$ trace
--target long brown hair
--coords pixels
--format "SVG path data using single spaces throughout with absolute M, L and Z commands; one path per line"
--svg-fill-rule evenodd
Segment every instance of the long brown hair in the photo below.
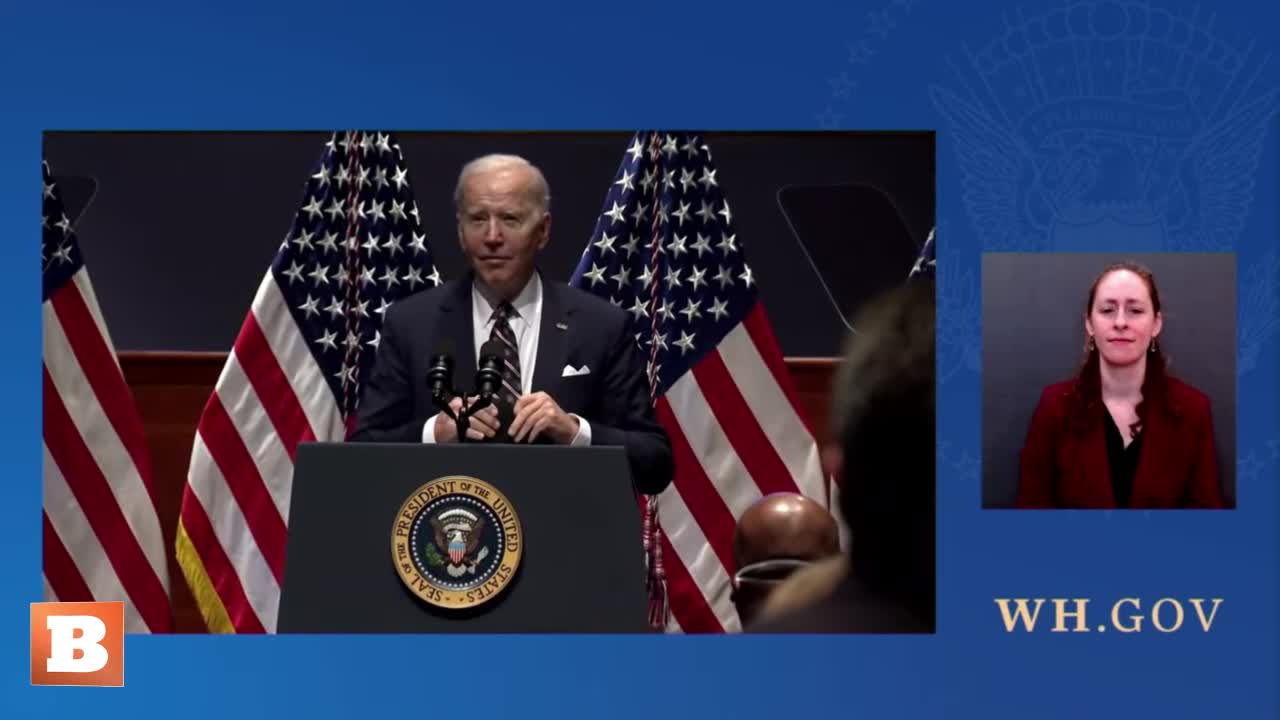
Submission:
M 1078 372 L 1072 396 L 1074 410 L 1070 414 L 1077 430 L 1083 431 L 1102 408 L 1100 356 L 1096 343 L 1091 341 L 1086 328 L 1084 356 Z M 1130 425 L 1131 437 L 1136 437 L 1148 415 L 1148 410 L 1153 407 L 1176 412 L 1168 402 L 1168 358 L 1154 337 L 1146 355 L 1146 366 L 1141 390 L 1142 398 L 1135 409 L 1138 420 Z M 1084 317 L 1091 315 L 1097 290 L 1103 279 L 1114 272 L 1129 271 L 1141 278 L 1148 289 L 1151 300 L 1153 315 L 1161 311 L 1160 295 L 1153 275 L 1149 269 L 1135 262 L 1125 261 L 1110 265 L 1096 277 L 1090 288 L 1084 308 Z

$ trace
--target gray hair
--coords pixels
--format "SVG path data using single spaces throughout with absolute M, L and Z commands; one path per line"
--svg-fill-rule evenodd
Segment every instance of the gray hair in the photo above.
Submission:
M 522 157 L 516 155 L 495 153 L 475 158 L 464 165 L 459 174 L 453 197 L 455 210 L 461 210 L 464 183 L 472 173 L 515 167 L 524 167 L 532 171 L 534 181 L 531 189 L 535 202 L 544 213 L 549 211 L 551 198 L 548 184 L 540 169 Z

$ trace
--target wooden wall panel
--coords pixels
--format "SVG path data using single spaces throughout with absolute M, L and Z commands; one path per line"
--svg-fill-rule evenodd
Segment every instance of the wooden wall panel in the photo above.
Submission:
M 205 626 L 174 557 L 173 549 L 178 516 L 197 423 L 226 359 L 226 353 L 186 353 L 134 352 L 120 354 L 121 367 L 137 402 L 153 464 L 160 523 L 164 534 L 169 568 L 175 632 L 205 632 Z
M 204 632 L 204 626 L 173 556 L 173 543 L 196 425 L 226 360 L 226 353 L 124 352 L 119 356 L 124 374 L 137 400 L 153 462 L 161 524 L 169 557 L 175 632 Z M 790 358 L 786 363 L 797 393 L 797 400 L 812 429 L 821 440 L 827 437 L 827 418 L 831 379 L 836 360 L 825 358 Z

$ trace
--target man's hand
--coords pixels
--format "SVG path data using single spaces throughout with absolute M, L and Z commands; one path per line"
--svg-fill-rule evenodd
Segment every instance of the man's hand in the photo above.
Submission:
M 469 426 L 466 432 L 467 438 L 471 440 L 480 440 L 493 437 L 497 433 L 499 424 L 496 406 L 489 405 L 471 416 Z M 435 443 L 449 443 L 457 441 L 457 424 L 443 411 L 437 414 L 433 428 Z M 455 397 L 450 403 L 451 410 L 456 414 L 461 412 L 462 404 L 462 397 Z M 475 401 L 474 396 L 468 399 L 468 405 Z
M 541 391 L 520 397 L 516 402 L 514 408 L 514 418 L 509 429 L 509 433 L 515 442 L 533 442 L 540 436 L 544 434 L 558 444 L 569 445 L 579 431 L 579 424 L 577 419 L 565 413 L 556 402 L 545 392 Z

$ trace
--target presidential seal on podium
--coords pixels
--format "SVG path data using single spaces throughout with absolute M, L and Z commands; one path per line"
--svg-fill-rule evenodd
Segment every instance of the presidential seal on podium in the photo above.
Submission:
M 522 557 L 523 539 L 519 518 L 510 502 L 497 488 L 479 479 L 467 476 L 443 476 L 422 485 L 402 505 L 395 519 L 392 531 L 392 557 L 398 575 L 411 592 L 427 603 L 444 609 L 465 609 L 484 605 L 500 595 L 513 579 Z

